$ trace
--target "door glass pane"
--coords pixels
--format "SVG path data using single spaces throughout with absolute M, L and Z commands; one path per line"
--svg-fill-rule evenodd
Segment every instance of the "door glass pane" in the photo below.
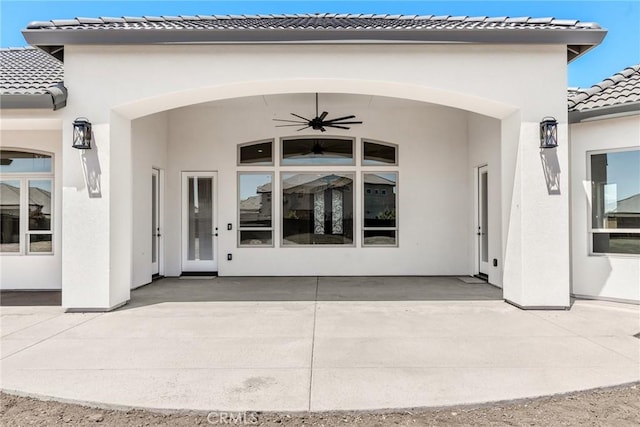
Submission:
M 157 195 L 157 177 L 155 173 L 152 176 L 152 217 L 151 221 L 152 249 L 152 263 L 156 263 L 157 239 L 158 226 L 157 219 L 157 202 L 158 204 Z
M 52 252 L 52 234 L 31 234 L 29 237 L 29 253 L 48 253 Z
M 640 228 L 640 166 L 640 149 L 620 152 L 615 152 L 591 155 L 592 206 L 592 228 L 597 229 L 635 229 Z
M 52 209 L 51 196 L 52 184 L 51 180 L 29 180 L 29 230 L 46 231 L 51 231 L 51 219 Z
M 282 177 L 282 198 L 283 244 L 286 245 L 353 244 L 353 174 L 343 173 L 284 173 Z
M 381 144 L 370 142 L 363 142 L 363 165 L 392 165 L 396 164 L 396 147 L 392 145 Z
M 0 182 L 0 252 L 19 252 L 20 224 L 20 181 L 4 181 Z
M 481 262 L 488 262 L 488 195 L 488 173 L 484 172 L 481 175 L 481 244 Z
M 52 157 L 47 155 L 34 153 L 7 150 L 0 150 L 0 173 L 19 173 L 42 172 L 52 172 Z
M 282 157 L 282 165 L 351 165 L 354 163 L 353 158 L 353 141 L 348 139 L 305 138 L 307 139 L 293 139 L 283 140 Z
M 188 177 L 188 260 L 213 260 L 213 231 L 212 227 L 213 221 L 213 178 L 209 177 Z

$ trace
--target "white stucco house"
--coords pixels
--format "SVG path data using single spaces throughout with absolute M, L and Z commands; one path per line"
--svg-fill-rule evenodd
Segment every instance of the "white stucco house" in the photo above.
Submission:
M 611 155 L 625 165 L 640 152 L 637 66 L 613 77 L 611 88 L 631 80 L 625 101 L 602 105 L 589 101 L 609 89 L 578 91 L 567 109 L 567 64 L 600 43 L 607 33 L 596 24 L 559 19 L 318 14 L 314 15 L 204 16 L 117 18 L 82 18 L 31 23 L 22 33 L 32 48 L 2 50 L 2 165 L 1 289 L 62 289 L 62 305 L 70 310 L 109 310 L 128 302 L 131 289 L 149 283 L 155 277 L 200 274 L 230 276 L 383 275 L 479 275 L 503 290 L 504 300 L 523 308 L 567 308 L 571 295 L 639 302 L 640 251 L 637 166 L 605 171 L 592 190 L 594 164 Z M 89 122 L 89 139 L 82 141 L 81 124 Z M 602 199 L 595 211 L 595 193 Z M 73 148 L 84 141 L 90 148 Z

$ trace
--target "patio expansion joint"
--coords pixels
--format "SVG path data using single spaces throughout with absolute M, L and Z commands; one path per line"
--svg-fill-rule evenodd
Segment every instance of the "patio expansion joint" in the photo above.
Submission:
M 593 344 L 619 356 L 625 359 L 634 363 L 638 363 L 635 360 L 622 353 L 608 347 L 590 338 L 590 337 L 571 330 L 563 326 L 556 323 L 549 319 L 543 317 L 533 312 L 529 313 L 555 326 L 556 327 L 568 332 L 575 337 L 581 338 Z M 616 334 L 611 336 L 617 336 Z M 632 337 L 634 335 L 629 335 Z
M 315 341 L 316 331 L 316 325 L 318 302 L 319 276 L 316 276 L 316 285 L 314 303 L 314 313 L 312 331 L 311 355 L 309 375 L 310 377 L 309 383 L 308 398 L 308 411 L 311 412 L 312 402 L 313 375 L 314 366 L 313 364 L 314 362 Z
M 52 315 L 52 316 L 37 322 L 30 325 L 9 333 L 5 335 L 2 335 L 0 338 L 6 338 L 13 334 L 18 333 L 25 330 L 38 325 L 42 323 L 53 319 L 64 315 L 64 313 L 58 313 L 60 314 Z M 5 315 L 4 313 L 3 316 Z
M 62 330 L 56 333 L 41 339 L 34 343 L 14 352 L 7 355 L 1 358 L 0 360 L 4 360 L 15 355 L 35 346 L 43 342 L 53 338 L 61 334 L 86 323 L 90 321 L 98 318 L 102 316 L 107 313 L 100 313 L 99 315 L 93 316 L 86 320 Z M 48 320 L 62 316 L 67 314 L 60 314 L 59 316 L 55 316 L 51 318 L 47 319 Z M 23 328 L 22 330 L 29 329 L 27 328 Z M 39 324 L 45 321 L 36 323 Z M 13 333 L 19 332 L 18 330 Z M 35 324 L 31 326 L 35 326 Z

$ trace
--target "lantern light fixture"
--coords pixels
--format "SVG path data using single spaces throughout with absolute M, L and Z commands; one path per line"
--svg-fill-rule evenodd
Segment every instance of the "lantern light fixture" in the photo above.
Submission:
M 552 117 L 544 117 L 540 123 L 540 148 L 544 149 L 549 148 L 554 148 L 558 146 L 557 133 L 557 129 L 558 123 L 556 119 Z
M 91 149 L 92 131 L 92 126 L 88 119 L 84 117 L 79 117 L 74 120 L 73 125 L 73 148 L 85 150 L 86 149 Z

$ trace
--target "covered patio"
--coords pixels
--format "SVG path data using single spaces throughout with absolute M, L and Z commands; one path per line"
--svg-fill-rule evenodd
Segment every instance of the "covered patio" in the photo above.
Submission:
M 502 302 L 501 290 L 483 283 L 466 283 L 457 277 L 341 277 L 237 278 L 164 279 L 133 291 L 130 304 L 110 313 L 64 313 L 62 307 L 2 307 L 2 387 L 4 391 L 108 407 L 206 411 L 219 410 L 307 411 L 377 409 L 472 404 L 554 394 L 640 380 L 640 341 L 633 335 L 638 333 L 639 306 L 590 301 L 575 301 L 570 311 L 523 311 Z

